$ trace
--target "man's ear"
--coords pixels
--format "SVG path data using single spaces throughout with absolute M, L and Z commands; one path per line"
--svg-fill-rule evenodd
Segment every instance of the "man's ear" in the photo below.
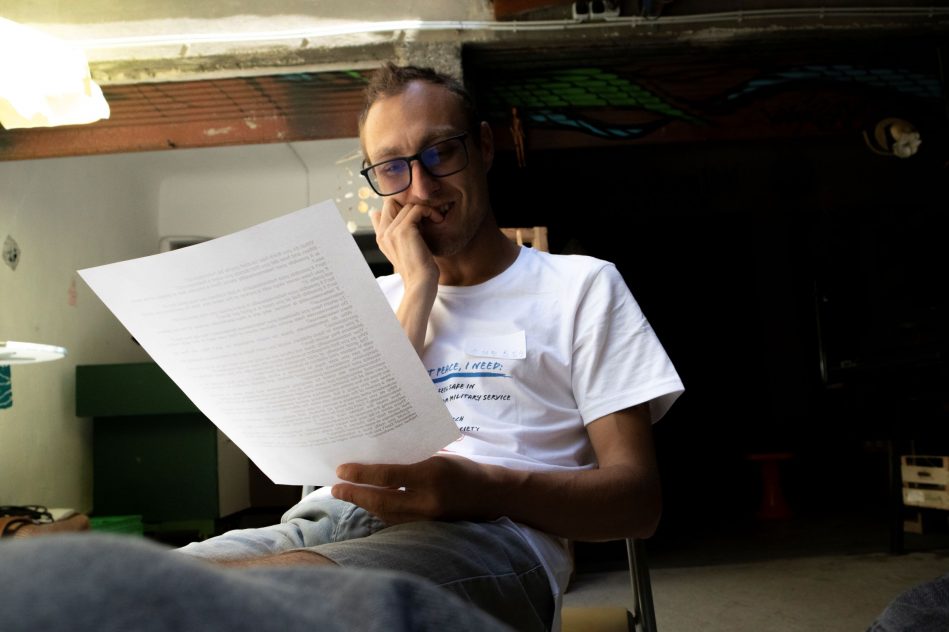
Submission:
M 487 122 L 482 121 L 479 128 L 480 136 L 479 140 L 482 159 L 486 173 L 490 168 L 493 163 L 494 151 L 494 144 L 493 135 L 490 126 Z

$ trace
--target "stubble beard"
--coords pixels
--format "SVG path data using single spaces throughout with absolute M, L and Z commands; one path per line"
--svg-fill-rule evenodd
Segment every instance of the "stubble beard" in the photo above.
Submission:
M 485 219 L 486 213 L 468 215 L 465 219 L 464 225 L 457 231 L 452 234 L 437 234 L 433 232 L 422 231 L 423 240 L 434 256 L 439 257 L 450 257 L 458 254 L 463 251 L 477 233 Z
M 468 241 L 459 236 L 450 237 L 446 236 L 424 235 L 423 239 L 434 257 L 449 257 L 454 255 L 461 251 Z

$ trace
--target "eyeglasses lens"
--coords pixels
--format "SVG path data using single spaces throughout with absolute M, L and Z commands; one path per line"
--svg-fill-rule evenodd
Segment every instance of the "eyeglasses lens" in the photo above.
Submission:
M 448 139 L 426 148 L 414 157 L 393 159 L 371 167 L 367 171 L 370 182 L 379 195 L 391 195 L 402 191 L 410 186 L 412 176 L 411 161 L 419 160 L 430 175 L 436 177 L 444 177 L 459 172 L 467 166 L 468 160 L 464 137 Z
M 429 173 L 434 176 L 447 176 L 459 171 L 465 167 L 467 160 L 463 139 L 449 139 L 426 149 L 421 152 L 419 158 Z

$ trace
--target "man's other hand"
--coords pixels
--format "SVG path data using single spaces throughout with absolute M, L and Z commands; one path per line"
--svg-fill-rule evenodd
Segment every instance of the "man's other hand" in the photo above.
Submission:
M 483 505 L 484 495 L 479 493 L 490 477 L 490 468 L 460 457 L 437 456 L 409 465 L 381 465 L 345 464 L 337 467 L 337 476 L 347 482 L 334 485 L 332 491 L 334 497 L 360 506 L 389 524 L 394 524 L 424 520 L 485 520 L 494 518 Z

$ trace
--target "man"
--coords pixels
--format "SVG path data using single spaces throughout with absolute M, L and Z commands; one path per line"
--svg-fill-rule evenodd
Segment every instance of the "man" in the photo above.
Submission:
M 499 231 L 490 206 L 486 177 L 495 152 L 490 128 L 477 117 L 471 98 L 457 81 L 425 69 L 387 65 L 371 80 L 360 128 L 368 181 L 384 199 L 383 211 L 372 216 L 379 246 L 397 273 L 378 281 L 464 436 L 430 459 L 411 465 L 341 465 L 336 473 L 345 482 L 311 495 L 285 515 L 282 524 L 269 529 L 230 533 L 182 551 L 236 564 L 328 564 L 408 570 L 451 589 L 518 629 L 553 628 L 570 567 L 565 541 L 647 537 L 655 530 L 662 505 L 650 427 L 683 391 L 678 375 L 613 265 L 587 257 L 560 257 L 517 246 Z

